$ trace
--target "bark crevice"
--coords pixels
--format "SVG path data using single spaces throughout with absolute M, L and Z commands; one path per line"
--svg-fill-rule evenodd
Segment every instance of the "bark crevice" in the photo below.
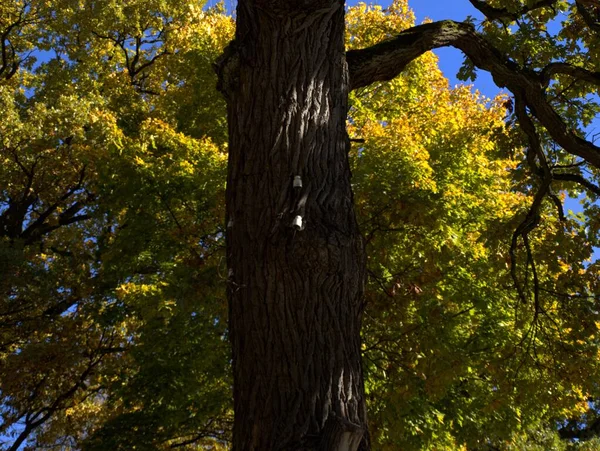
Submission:
M 366 450 L 366 435 L 340 427 L 327 432 L 329 418 L 340 418 L 339 425 L 353 425 L 366 430 L 366 414 L 360 352 L 360 327 L 365 266 L 364 248 L 354 213 L 348 157 L 348 140 L 345 127 L 348 92 L 348 78 L 344 44 L 344 10 L 342 1 L 308 1 L 316 8 L 300 9 L 299 2 L 277 2 L 277 8 L 265 8 L 267 1 L 242 0 L 238 6 L 236 39 L 216 64 L 220 88 L 228 101 L 229 153 L 227 192 L 227 257 L 229 272 L 230 337 L 233 351 L 235 421 L 233 447 L 236 451 L 304 450 L 318 451 L 325 435 L 342 444 L 335 449 L 355 451 L 358 443 Z M 292 186 L 296 175 L 302 179 L 302 188 Z M 294 227 L 294 217 L 302 216 L 302 227 Z

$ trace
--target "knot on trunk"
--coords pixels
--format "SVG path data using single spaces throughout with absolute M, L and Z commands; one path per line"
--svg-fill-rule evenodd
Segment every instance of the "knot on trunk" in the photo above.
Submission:
M 217 59 L 213 65 L 213 67 L 218 77 L 217 90 L 222 93 L 226 100 L 229 101 L 239 84 L 240 54 L 236 41 L 232 40 L 224 50 L 223 54 Z

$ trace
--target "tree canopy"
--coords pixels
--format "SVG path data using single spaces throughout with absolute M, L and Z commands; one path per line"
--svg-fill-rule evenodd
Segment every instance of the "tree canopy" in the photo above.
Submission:
M 394 0 L 389 8 L 360 4 L 346 10 L 346 41 L 351 93 L 348 119 L 354 194 L 360 228 L 366 239 L 368 274 L 362 335 L 364 367 L 372 448 L 384 450 L 592 450 L 600 445 L 600 262 L 592 254 L 600 245 L 600 152 L 590 126 L 599 114 L 600 56 L 600 5 L 593 1 L 470 1 L 487 18 L 417 24 L 406 0 Z M 16 0 L 0 5 L 0 377 L 0 437 L 6 450 L 50 448 L 96 450 L 228 449 L 232 425 L 231 368 L 227 322 L 224 203 L 227 148 L 226 110 L 213 66 L 233 37 L 235 22 L 222 5 L 205 9 L 202 1 Z M 487 70 L 508 93 L 490 100 L 470 85 L 450 87 L 430 49 L 450 45 L 466 53 L 461 77 L 475 81 L 475 68 Z M 562 208 L 566 196 L 580 198 L 583 210 L 575 214 Z

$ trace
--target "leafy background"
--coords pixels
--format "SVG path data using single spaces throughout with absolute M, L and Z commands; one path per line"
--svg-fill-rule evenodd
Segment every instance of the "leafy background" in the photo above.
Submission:
M 0 199 L 0 427 L 5 449 L 226 449 L 232 422 L 222 223 L 227 144 L 224 102 L 218 93 L 212 65 L 234 33 L 234 24 L 223 6 L 174 1 L 88 2 L 76 0 L 40 1 L 1 5 L 2 26 L 24 14 L 12 43 L 22 61 L 16 74 L 0 81 L 1 194 Z M 543 203 L 541 223 L 530 236 L 542 288 L 538 309 L 533 308 L 531 285 L 526 285 L 529 302 L 520 300 L 510 275 L 509 239 L 533 200 L 534 190 L 524 159 L 525 139 L 514 125 L 505 95 L 482 95 L 443 77 L 436 55 L 429 53 L 412 63 L 398 79 L 354 91 L 348 124 L 357 208 L 369 253 L 369 280 L 363 338 L 373 449 L 497 449 L 534 450 L 595 449 L 594 437 L 582 435 L 598 422 L 599 291 L 598 264 L 591 255 L 599 243 L 596 199 L 587 198 L 586 214 L 560 220 L 553 204 Z M 348 47 L 363 47 L 394 35 L 416 23 L 414 14 L 405 1 L 396 0 L 385 9 L 358 4 L 348 12 Z M 580 196 L 583 192 L 565 183 L 559 193 Z M 528 257 L 522 246 L 516 251 L 520 262 Z M 529 280 L 523 264 L 518 275 L 522 282 Z M 427 14 L 442 13 L 439 4 Z M 569 435 L 587 440 L 564 440 Z

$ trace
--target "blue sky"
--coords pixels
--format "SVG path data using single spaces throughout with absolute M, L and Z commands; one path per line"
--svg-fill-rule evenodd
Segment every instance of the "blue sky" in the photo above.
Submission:
M 439 20 L 450 19 L 458 21 L 463 21 L 470 15 L 477 18 L 482 17 L 479 13 L 471 4 L 468 0 L 409 0 L 409 5 L 415 13 L 417 24 L 421 23 L 427 18 L 435 21 Z M 439 57 L 439 66 L 445 76 L 449 79 L 452 86 L 463 82 L 456 80 L 456 74 L 462 63 L 464 58 L 461 52 L 453 48 L 445 48 L 434 51 Z M 473 86 L 488 97 L 494 97 L 501 91 L 494 83 L 490 75 L 486 72 L 478 71 L 476 81 Z M 385 7 L 391 5 L 391 0 L 382 1 L 364 2 L 378 4 Z M 360 2 L 356 0 L 347 1 L 347 5 L 354 5 Z
M 481 14 L 474 8 L 468 0 L 409 0 L 409 5 L 415 13 L 417 24 L 422 23 L 425 19 L 438 20 L 450 19 L 458 21 L 463 21 L 470 15 L 476 18 L 482 18 Z M 457 79 L 456 75 L 462 63 L 464 58 L 461 52 L 453 48 L 444 48 L 433 51 L 439 58 L 439 67 L 452 85 L 463 83 Z M 489 98 L 494 97 L 502 90 L 497 87 L 488 72 L 478 71 L 473 87 Z M 577 212 L 582 210 L 580 203 L 575 199 L 567 199 L 565 203 L 565 210 L 571 210 Z M 381 0 L 383 1 L 364 2 L 378 4 L 385 7 L 391 5 L 391 0 Z M 360 2 L 356 0 L 351 0 L 346 3 L 351 6 Z M 600 249 L 595 252 L 595 258 L 600 258 Z M 600 120 L 596 120 L 593 126 L 600 127 Z
M 468 0 L 414 0 L 409 2 L 410 7 L 414 10 L 418 24 L 427 18 L 434 20 L 452 19 L 460 22 L 468 16 L 481 17 Z M 463 61 L 463 57 L 460 51 L 453 49 L 440 49 L 435 51 L 439 58 L 439 66 L 452 85 L 462 83 L 456 79 L 456 74 Z M 473 87 L 488 97 L 493 97 L 501 91 L 494 83 L 490 75 L 484 72 L 479 71 Z M 577 211 L 581 209 L 578 202 L 574 200 L 567 200 L 567 208 Z M 389 6 L 391 0 L 367 2 L 380 5 L 384 7 Z M 236 0 L 224 0 L 228 9 L 233 9 Z M 346 3 L 351 6 L 360 2 L 355 0 L 350 0 Z M 219 0 L 207 0 L 209 5 L 215 4 Z M 595 254 L 596 258 L 600 258 L 600 249 Z M 6 437 L 0 434 L 0 444 Z
M 430 19 L 434 21 L 448 19 L 464 21 L 469 15 L 481 20 L 482 15 L 474 8 L 468 0 L 409 0 L 409 5 L 415 13 L 417 25 L 421 23 L 426 19 Z M 463 83 L 455 77 L 463 61 L 464 57 L 460 51 L 453 48 L 443 48 L 433 51 L 439 58 L 439 67 L 449 80 L 451 86 Z M 472 87 L 491 99 L 503 91 L 495 85 L 489 73 L 482 71 L 477 71 L 477 77 Z M 392 0 L 347 0 L 346 5 L 351 6 L 359 3 L 376 4 L 386 7 L 390 5 Z M 570 210 L 580 212 L 582 208 L 578 200 L 568 198 L 565 203 L 565 211 Z M 223 0 L 227 8 L 231 11 L 235 9 L 236 0 Z M 595 133 L 600 129 L 600 117 L 590 127 Z M 222 0 L 207 0 L 208 7 Z M 600 258 L 600 248 L 595 252 L 595 258 Z
M 417 24 L 421 23 L 427 18 L 434 20 L 438 20 L 451 19 L 459 21 L 463 21 L 468 16 L 481 17 L 478 11 L 472 6 L 468 0 L 409 0 L 409 5 L 416 14 Z M 436 50 L 435 52 L 440 58 L 440 67 L 444 74 L 449 79 L 452 86 L 461 82 L 457 80 L 455 76 L 463 61 L 463 57 L 460 51 L 450 48 Z M 491 76 L 484 72 L 479 72 L 475 85 L 478 90 L 488 97 L 495 97 L 500 91 L 498 87 L 493 83 Z M 386 7 L 391 4 L 391 0 L 347 0 L 346 4 L 349 6 L 355 5 L 359 3 L 376 4 Z M 224 0 L 228 10 L 233 11 L 237 2 L 234 0 Z M 207 0 L 209 6 L 217 3 L 222 0 Z

